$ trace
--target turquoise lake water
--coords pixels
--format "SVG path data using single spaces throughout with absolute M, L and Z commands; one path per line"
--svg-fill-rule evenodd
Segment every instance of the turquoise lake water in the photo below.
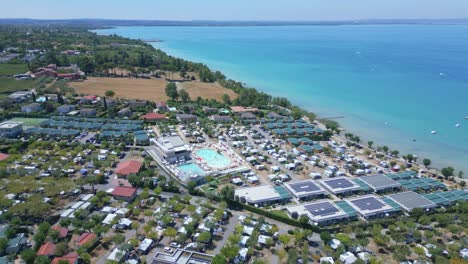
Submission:
M 125 37 L 164 41 L 151 44 L 172 55 L 195 61 L 206 63 L 210 68 L 221 71 L 227 76 L 274 95 L 287 97 L 293 102 L 324 117 L 345 116 L 338 120 L 346 129 L 380 145 L 386 144 L 392 149 L 398 149 L 403 154 L 413 153 L 422 158 L 430 157 L 435 165 L 442 166 L 450 165 L 468 172 L 468 120 L 464 120 L 468 113 L 468 26 L 380 25 L 376 26 L 295 26 L 273 27 L 121 27 L 97 31 L 103 34 L 117 34 Z M 430 134 L 433 130 L 437 131 L 436 135 Z

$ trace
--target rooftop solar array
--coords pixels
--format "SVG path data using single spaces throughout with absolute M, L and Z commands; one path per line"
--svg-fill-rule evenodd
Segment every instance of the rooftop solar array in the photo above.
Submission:
M 331 203 L 327 201 L 326 201 L 318 203 L 312 204 L 311 204 L 304 206 L 308 212 L 314 216 L 322 216 L 331 215 L 336 213 L 340 211 Z
M 287 183 L 286 182 L 285 187 L 290 190 L 290 191 L 295 197 L 300 198 L 298 199 L 303 198 L 315 196 L 324 194 L 328 193 L 325 191 L 313 182 L 314 181 L 308 180 L 304 180 L 306 181 Z
M 333 179 L 324 181 L 328 184 L 326 185 L 328 185 L 334 189 L 345 188 L 349 188 L 354 186 L 354 185 L 350 180 L 343 178 L 339 178 L 341 179 Z
M 368 196 L 364 196 L 348 199 L 345 201 L 348 203 L 361 215 L 367 218 L 370 217 L 386 213 L 390 213 L 396 211 L 393 207 L 387 204 L 381 199 L 376 196 L 370 195 Z
M 420 208 L 427 209 L 431 208 L 436 207 L 436 204 L 430 200 L 423 196 L 415 192 L 411 191 L 407 192 L 406 192 L 389 195 L 387 197 L 399 204 L 402 207 L 406 210 L 409 211 L 413 210 L 415 208 Z
M 463 200 L 467 201 L 468 199 L 468 190 L 450 190 L 452 191 L 438 192 L 422 195 L 426 198 L 430 200 L 438 205 L 445 205 L 443 206 L 449 205 L 458 201 L 462 201 Z
M 361 198 L 353 200 L 352 203 L 362 210 L 367 210 L 372 211 L 377 210 L 385 206 L 385 204 L 384 204 L 375 198 L 373 197 L 364 197 L 366 198 Z
M 374 175 L 361 177 L 359 179 L 364 182 L 368 185 L 375 191 L 379 191 L 388 189 L 393 188 L 399 188 L 401 185 L 399 183 L 383 174 L 376 174 L 378 175 Z
M 427 191 L 436 189 L 446 189 L 447 187 L 446 185 L 439 181 L 431 178 L 424 177 L 422 178 L 413 178 L 406 180 L 398 180 L 402 187 L 408 190 L 413 191 Z
M 296 192 L 312 192 L 320 190 L 321 189 L 317 186 L 311 181 L 304 181 L 302 182 L 290 183 L 289 186 Z

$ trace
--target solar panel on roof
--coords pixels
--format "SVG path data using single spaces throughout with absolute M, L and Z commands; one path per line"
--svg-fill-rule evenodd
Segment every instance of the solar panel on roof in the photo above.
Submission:
M 321 203 L 306 205 L 305 208 L 308 212 L 309 211 L 312 215 L 316 216 L 320 216 L 331 215 L 336 213 L 340 211 L 334 207 L 330 202 L 323 202 Z
M 358 199 L 352 201 L 350 201 L 362 210 L 376 210 L 381 208 L 385 206 L 386 205 L 382 203 L 373 197 L 368 197 L 364 198 Z
M 354 186 L 349 180 L 345 179 L 332 179 L 334 180 L 329 180 L 325 181 L 328 185 L 334 189 L 343 188 L 349 188 Z
M 320 188 L 313 183 L 311 182 L 301 182 L 299 183 L 291 183 L 290 186 L 295 192 L 312 192 L 320 190 Z

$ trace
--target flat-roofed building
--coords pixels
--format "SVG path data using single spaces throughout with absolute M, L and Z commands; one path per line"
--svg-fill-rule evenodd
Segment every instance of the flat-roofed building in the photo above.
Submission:
M 234 196 L 235 200 L 242 203 L 246 203 L 252 205 L 260 206 L 264 206 L 270 204 L 284 202 L 290 200 L 291 196 L 285 188 L 281 186 L 262 185 L 262 186 L 251 187 L 243 188 L 235 190 L 235 194 Z
M 294 197 L 299 200 L 307 200 L 314 199 L 326 196 L 328 193 L 318 185 L 316 184 L 311 180 L 307 180 L 303 181 L 286 183 L 284 184 L 285 186 Z
M 0 123 L 0 137 L 9 138 L 13 138 L 18 136 L 22 133 L 23 129 L 23 123 L 21 122 L 17 122 L 8 121 Z
M 361 177 L 358 179 L 360 180 L 367 184 L 374 192 L 382 192 L 393 191 L 398 189 L 401 188 L 401 184 L 387 176 L 382 174 L 378 174 L 374 175 Z
M 427 210 L 434 208 L 438 205 L 435 203 L 423 196 L 417 193 L 412 191 L 407 191 L 409 192 L 404 192 L 390 195 L 386 196 L 388 198 L 392 200 L 398 204 L 402 208 L 407 211 L 411 211 L 416 208 L 421 208 Z
M 151 264 L 189 264 L 193 263 L 200 264 L 210 264 L 214 256 L 202 253 L 184 250 L 180 249 L 176 249 L 173 253 L 157 252 L 153 259 L 152 258 Z
M 191 150 L 179 136 L 172 136 L 168 137 L 161 137 L 154 141 L 158 151 L 163 157 L 167 162 L 174 163 L 180 161 L 185 161 L 191 159 Z
M 349 215 L 342 209 L 335 204 L 327 200 L 321 200 L 319 201 L 311 202 L 289 207 L 286 208 L 290 216 L 294 218 L 296 217 L 298 218 L 304 215 L 308 217 L 311 224 L 316 225 L 327 225 L 336 223 L 348 219 Z
M 358 214 L 367 219 L 370 219 L 384 216 L 391 213 L 395 212 L 395 208 L 386 203 L 380 198 L 374 195 L 365 195 L 367 196 L 362 196 L 345 199 L 346 202 L 358 212 Z
M 336 195 L 340 195 L 342 196 L 349 195 L 357 191 L 361 191 L 361 187 L 356 183 L 344 177 L 339 177 L 335 178 L 322 180 L 320 182 L 323 187 L 330 192 Z

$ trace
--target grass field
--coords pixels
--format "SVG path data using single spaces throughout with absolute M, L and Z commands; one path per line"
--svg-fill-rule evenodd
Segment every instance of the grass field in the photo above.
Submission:
M 0 66 L 0 76 L 7 76 L 24 73 L 28 71 L 27 65 L 25 64 L 11 64 L 1 63 Z
M 203 98 L 211 99 L 215 99 L 222 102 L 222 96 L 227 93 L 232 100 L 237 98 L 237 94 L 231 90 L 225 88 L 216 83 L 207 83 L 199 82 L 193 81 L 195 82 L 184 82 L 179 85 L 181 88 L 187 91 L 192 99 L 196 99 L 199 96 Z
M 116 97 L 131 99 L 141 99 L 153 101 L 159 101 L 168 99 L 165 92 L 167 81 L 163 79 L 146 79 L 112 78 L 99 78 L 91 77 L 83 82 L 73 82 L 69 83 L 70 87 L 74 88 L 77 93 L 90 94 L 101 96 L 103 96 L 107 90 L 113 90 Z M 197 82 L 186 82 L 179 85 L 188 92 L 193 100 L 200 96 L 203 98 L 221 100 L 223 94 L 229 94 L 232 100 L 238 96 L 232 91 L 222 87 L 217 84 L 213 84 Z
M 14 78 L 8 77 L 0 77 L 0 94 L 3 93 L 9 93 L 20 90 L 25 90 L 33 88 L 39 88 L 40 85 L 46 81 L 47 77 L 43 77 L 35 79 L 23 80 L 15 80 Z
M 26 118 L 16 117 L 11 119 L 8 121 L 19 122 L 23 122 L 23 126 L 39 126 L 41 122 L 45 121 L 47 119 L 43 118 Z

